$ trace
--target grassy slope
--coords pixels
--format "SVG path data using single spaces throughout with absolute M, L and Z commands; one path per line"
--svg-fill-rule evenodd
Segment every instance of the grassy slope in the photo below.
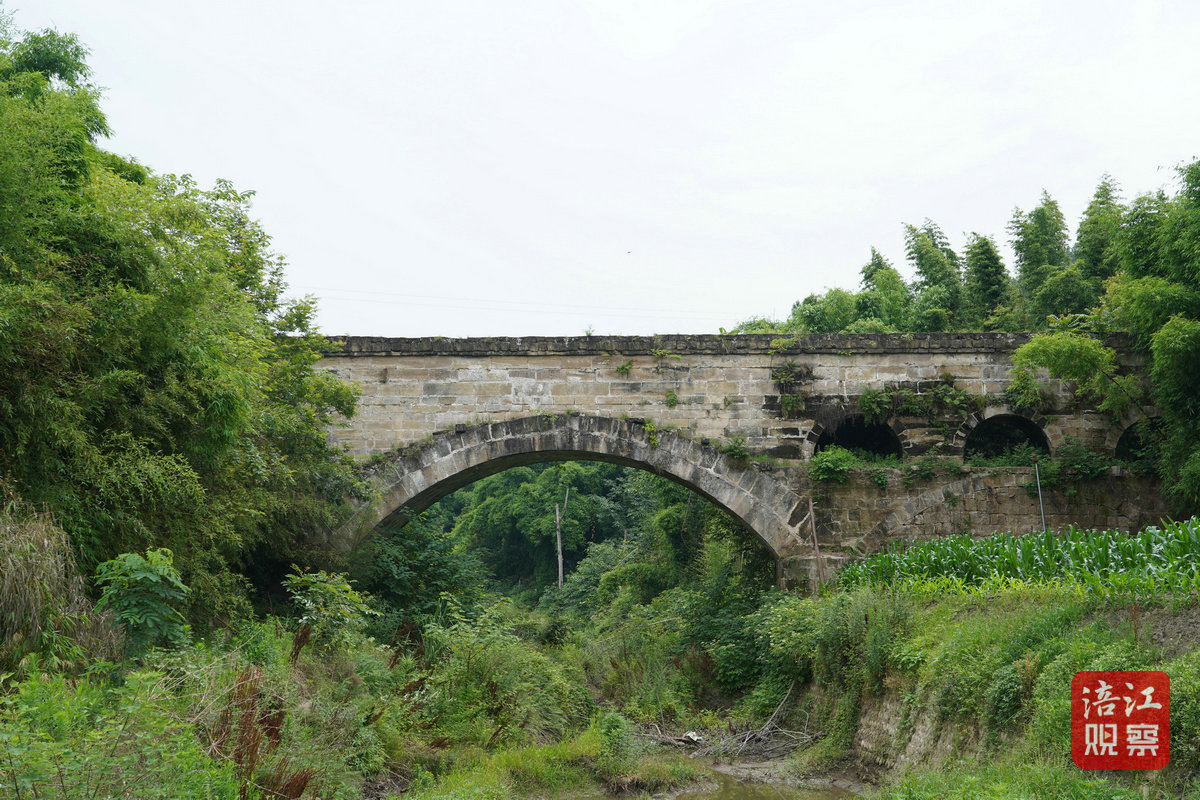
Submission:
M 785 632 L 791 623 L 807 623 L 811 633 L 774 640 L 771 646 L 814 674 L 815 681 L 801 709 L 826 735 L 820 742 L 796 755 L 793 766 L 802 773 L 856 767 L 883 780 L 882 798 L 1136 797 L 1132 775 L 1082 773 L 1070 761 L 1069 683 L 1076 671 L 1086 669 L 1164 669 L 1172 678 L 1172 766 L 1152 778 L 1155 790 L 1171 797 L 1197 793 L 1200 766 L 1200 616 L 1193 604 L 1152 603 L 1131 615 L 1129 607 L 1096 599 L 1074 585 L 1027 585 L 1006 580 L 972 591 L 947 593 L 866 588 L 813 601 L 798 601 L 778 606 L 772 628 Z

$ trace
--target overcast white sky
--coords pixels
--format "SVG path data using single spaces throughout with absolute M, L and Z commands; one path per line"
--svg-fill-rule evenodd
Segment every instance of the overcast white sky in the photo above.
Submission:
M 18 28 L 75 31 L 88 46 L 114 135 L 106 146 L 162 172 L 192 173 L 205 186 L 221 176 L 257 193 L 255 211 L 289 262 L 288 279 L 295 293 L 318 296 L 324 333 L 403 336 L 638 334 L 714 331 L 755 315 L 786 317 L 793 301 L 832 286 L 854 289 L 873 244 L 906 273 L 901 223 L 934 219 L 959 247 L 970 230 L 1004 239 L 1013 208 L 1035 206 L 1044 187 L 1059 201 L 1073 230 L 1102 173 L 1112 173 L 1128 196 L 1174 183 L 1174 167 L 1199 156 L 1200 2 L 1173 2 L 830 2 L 445 0 L 209 0 L 187 3 L 162 0 L 2 0 Z

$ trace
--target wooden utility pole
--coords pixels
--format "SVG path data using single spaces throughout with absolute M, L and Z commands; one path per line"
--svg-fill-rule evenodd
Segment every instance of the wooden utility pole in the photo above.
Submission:
M 562 546 L 561 527 L 562 515 L 564 515 L 569 497 L 570 487 L 568 487 L 565 494 L 561 512 L 557 503 L 555 505 L 556 537 L 556 542 L 558 573 L 558 586 L 560 590 L 563 586 L 564 578 L 563 553 Z
M 816 562 L 819 587 L 825 583 L 825 574 L 816 530 L 814 504 L 810 496 L 808 502 L 809 508 L 807 517 L 810 527 L 814 556 Z

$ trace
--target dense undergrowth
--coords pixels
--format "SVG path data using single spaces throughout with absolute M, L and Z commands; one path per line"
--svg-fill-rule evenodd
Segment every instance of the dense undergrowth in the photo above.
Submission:
M 766 592 L 761 559 L 744 554 L 750 542 L 722 515 L 697 507 L 689 519 L 699 548 L 685 557 L 653 520 L 681 522 L 674 487 L 661 486 L 663 497 L 645 502 L 636 537 L 594 543 L 562 589 L 544 587 L 535 604 L 517 603 L 476 581 L 455 594 L 433 580 L 440 567 L 432 562 L 416 589 L 421 598 L 361 595 L 342 574 L 298 570 L 285 581 L 293 615 L 249 617 L 222 628 L 194 632 L 177 614 L 187 595 L 166 551 L 126 554 L 100 567 L 110 577 L 95 604 L 82 594 L 29 592 L 21 603 L 4 603 L 9 648 L 0 704 L 0 785 L 18 797 L 384 797 L 400 794 L 504 797 L 557 789 L 606 786 L 617 791 L 657 790 L 697 780 L 695 765 L 652 751 L 632 734 L 640 722 L 703 728 L 718 721 L 701 700 L 714 684 L 736 691 L 752 684 L 760 669 L 749 649 L 747 617 Z M 21 585 L 36 587 L 57 576 L 60 585 L 78 584 L 65 533 L 46 517 L 13 505 L 2 515 L 4 563 L 22 563 Z M 441 534 L 418 523 L 411 532 L 392 532 L 374 552 L 392 554 L 401 535 L 421 540 Z
M 305 572 L 308 581 L 290 581 L 297 612 L 291 619 L 268 616 L 204 634 L 163 631 L 130 650 L 141 622 L 117 605 L 77 599 L 40 607 L 42 633 L 14 665 L 0 711 L 0 784 L 15 797 L 351 797 L 508 798 L 603 787 L 610 791 L 657 791 L 697 780 L 696 763 L 657 752 L 637 732 L 656 725 L 660 731 L 701 730 L 714 743 L 726 729 L 760 724 L 792 687 L 785 723 L 815 740 L 791 758 L 791 768 L 804 775 L 898 763 L 903 769 L 895 783 L 883 772 L 882 798 L 1061 796 L 1097 799 L 1141 796 L 1128 778 L 1083 774 L 1069 762 L 1069 682 L 1078 669 L 1165 669 L 1172 678 L 1172 765 L 1154 780 L 1157 796 L 1190 796 L 1200 775 L 1200 650 L 1196 649 L 1196 595 L 1164 581 L 1138 583 L 1136 596 L 1119 579 L 1149 563 L 1184 566 L 1197 520 L 1119 540 L 1110 534 L 953 540 L 879 556 L 845 573 L 842 581 L 818 597 L 776 591 L 746 559 L 739 539 L 718 515 L 704 521 L 698 551 L 668 580 L 673 553 L 652 524 L 639 536 L 593 543 L 561 590 L 547 586 L 535 603 L 515 601 L 478 586 L 465 601 L 441 591 L 428 612 L 399 624 L 389 642 L 367 635 L 388 611 L 377 597 L 367 601 L 386 613 L 373 618 L 361 595 L 338 575 Z M 52 543 L 54 527 L 41 517 L 10 508 L 5 518 L 6 531 L 23 527 Z M 1082 559 L 1109 558 L 1109 569 L 1084 582 L 1072 566 Z M 1008 574 L 994 566 L 1021 557 L 1043 568 Z M 70 569 L 60 558 L 44 559 L 47 570 Z M 887 718 L 864 735 L 863 720 Z M 649 520 L 672 508 L 646 508 Z

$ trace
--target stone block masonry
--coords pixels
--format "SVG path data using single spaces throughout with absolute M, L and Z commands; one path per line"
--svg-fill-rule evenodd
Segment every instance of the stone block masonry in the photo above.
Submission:
M 431 443 L 435 437 L 463 437 L 471 428 L 540 417 L 577 416 L 593 420 L 644 420 L 646 427 L 714 448 L 737 440 L 754 456 L 773 456 L 779 468 L 754 473 L 772 478 L 755 497 L 768 503 L 779 483 L 791 502 L 808 496 L 803 467 L 825 426 L 858 414 L 858 399 L 866 390 L 905 389 L 919 395 L 948 380 L 969 393 L 988 398 L 986 410 L 954 420 L 899 416 L 888 420 L 906 458 L 931 452 L 952 457 L 961 454 L 965 435 L 981 420 L 997 414 L 1016 414 L 1003 402 L 1012 352 L 1030 337 L 1028 333 L 916 334 L 771 336 L 677 335 L 646 337 L 385 338 L 355 337 L 336 339 L 318 366 L 361 388 L 358 415 L 330 434 L 358 458 L 377 456 Z M 868 503 L 844 498 L 856 509 L 820 507 L 821 531 L 832 553 L 846 544 L 877 543 L 891 523 L 907 539 L 920 520 L 938 517 L 930 508 L 917 513 L 907 492 L 898 486 Z M 1096 450 L 1111 450 L 1122 427 L 1077 404 L 1066 385 L 1050 380 L 1050 405 L 1033 419 L 1054 449 L 1069 436 Z M 987 502 L 965 499 L 953 525 L 979 533 L 977 522 L 991 527 L 997 519 L 996 491 L 986 489 Z M 699 489 L 689 478 L 695 467 L 684 465 L 673 473 L 657 457 L 659 471 Z M 985 490 L 982 483 L 966 481 L 953 496 Z M 535 454 L 536 442 L 522 440 L 522 458 Z M 782 386 L 778 377 L 791 369 L 799 378 Z M 642 467 L 629 447 L 619 458 Z M 786 536 L 776 531 L 772 551 L 779 551 Z M 724 479 L 704 474 L 707 482 L 743 477 L 728 471 Z M 1123 362 L 1136 367 L 1135 359 L 1125 351 Z M 450 467 L 434 470 L 445 481 Z M 792 508 L 772 512 L 788 516 Z
M 997 399 L 1007 386 L 1011 352 L 1029 339 L 1027 334 L 977 333 L 963 334 L 810 335 L 792 338 L 786 347 L 769 335 L 720 336 L 475 338 L 471 339 L 351 337 L 334 341 L 335 346 L 318 365 L 363 389 L 358 416 L 332 435 L 359 457 L 381 452 L 457 426 L 507 420 L 537 414 L 578 413 L 603 416 L 644 418 L 661 428 L 678 428 L 693 438 L 718 441 L 744 435 L 750 451 L 795 460 L 811 457 L 818 421 L 813 411 L 835 405 L 855 414 L 857 397 L 867 390 L 903 386 L 919 393 L 950 376 L 965 390 Z M 1105 439 L 1107 423 L 1078 409 L 1062 386 L 1052 381 L 1057 412 L 1045 416 L 1054 438 L 1070 435 L 1090 444 Z M 894 427 L 910 455 L 918 454 L 946 437 L 928 419 L 898 418 Z M 803 407 L 784 418 L 773 372 L 791 363 L 812 373 L 791 390 L 804 396 Z M 952 451 L 956 444 L 949 440 L 942 449 Z

